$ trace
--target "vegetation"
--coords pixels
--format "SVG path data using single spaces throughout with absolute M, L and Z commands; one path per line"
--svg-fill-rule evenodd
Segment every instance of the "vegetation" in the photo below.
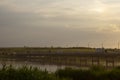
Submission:
M 49 73 L 48 71 L 44 70 L 45 71 L 40 70 L 37 68 L 30 67 L 24 66 L 20 68 L 15 68 L 10 65 L 11 66 L 6 66 L 4 64 L 2 68 L 0 68 L 0 80 L 120 80 L 120 70 L 119 66 L 118 68 L 111 69 L 109 70 L 104 69 L 106 68 L 100 67 L 93 67 L 89 69 L 84 70 L 82 69 L 74 69 L 70 68 L 60 69 L 53 73 Z
M 42 71 L 37 68 L 30 67 L 24 66 L 20 68 L 14 68 L 10 65 L 11 66 L 7 66 L 3 65 L 3 66 L 0 70 L 0 80 L 62 80 L 64 79 L 59 79 L 55 76 L 56 75 L 52 73 L 48 73 L 48 71 L 44 70 L 46 71 Z
M 120 68 L 116 68 L 109 70 L 104 69 L 106 68 L 100 67 L 93 67 L 87 70 L 77 69 L 68 68 L 57 70 L 56 73 L 57 76 L 62 79 L 63 78 L 67 78 L 71 80 L 120 80 Z
M 12 47 L 8 48 L 0 48 L 0 54 L 5 54 L 9 53 L 7 54 L 15 52 L 17 53 L 22 52 L 27 52 L 25 51 L 32 52 L 40 52 L 40 53 L 44 52 L 48 53 L 52 52 L 52 53 L 61 51 L 62 52 L 95 52 L 95 49 L 91 48 L 83 47 L 70 47 L 66 48 L 60 47 L 17 47 L 13 48 Z

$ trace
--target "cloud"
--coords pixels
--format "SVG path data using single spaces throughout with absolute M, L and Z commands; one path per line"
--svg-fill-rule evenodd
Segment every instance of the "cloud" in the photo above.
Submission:
M 118 36 L 118 33 L 120 33 L 119 26 L 119 15 L 120 11 L 118 10 L 119 6 L 119 2 L 111 0 L 110 1 L 106 0 L 75 0 L 77 1 L 71 0 L 33 0 L 5 0 L 1 0 L 0 3 L 0 44 L 7 46 L 8 45 L 16 46 L 19 45 L 25 45 L 23 44 L 30 45 L 50 45 L 55 44 L 53 45 L 61 44 L 61 45 L 66 43 L 69 42 L 69 44 L 74 44 L 76 42 L 82 42 L 82 44 L 85 44 L 90 41 L 99 42 L 104 38 L 105 40 L 109 40 L 111 36 L 115 39 L 119 39 L 115 36 Z M 100 13 L 99 11 L 100 9 L 104 10 Z M 113 34 L 110 36 L 107 34 Z M 53 41 L 52 43 L 50 42 Z
M 101 27 L 98 29 L 100 32 L 109 33 L 116 33 L 120 32 L 120 25 L 113 24 L 109 24 L 111 25 L 105 27 Z
M 103 3 L 110 4 L 119 4 L 120 2 L 119 0 L 99 0 L 102 1 Z

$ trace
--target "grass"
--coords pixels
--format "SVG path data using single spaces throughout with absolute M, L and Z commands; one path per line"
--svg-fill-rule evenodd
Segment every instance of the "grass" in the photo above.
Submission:
M 49 48 L 51 47 L 47 48 L 39 48 L 35 47 L 37 48 L 32 47 L 34 48 L 30 47 L 22 47 L 24 48 L 20 47 L 16 48 L 18 47 L 14 48 L 0 48 L 1 53 L 2 52 L 8 53 L 12 52 L 10 53 L 15 52 L 20 52 L 31 51 L 36 52 L 34 51 L 41 52 L 54 52 L 52 53 L 57 52 L 66 52 L 64 53 L 69 52 L 95 52 L 95 50 L 90 48 Z
M 8 66 L 4 65 L 2 66 L 4 67 L 0 68 L 0 80 L 120 80 L 120 67 L 115 68 L 110 70 L 107 70 L 103 67 L 94 67 L 96 66 L 89 68 L 91 69 L 82 70 L 84 69 L 76 69 L 70 68 L 60 69 L 53 73 L 49 73 L 49 72 L 45 70 L 43 71 L 37 68 L 29 67 L 25 66 L 17 68 L 14 68 L 12 65 Z
M 72 80 L 120 80 L 120 68 L 116 68 L 109 70 L 104 69 L 106 68 L 100 67 L 93 67 L 87 70 L 78 69 L 74 69 L 70 68 L 60 69 L 56 71 L 56 75 L 60 76 L 58 77 L 62 79 L 63 78 L 68 78 Z
M 13 67 L 11 66 L 13 65 L 8 66 L 4 65 L 3 66 L 0 70 L 0 80 L 63 80 L 65 79 L 60 79 L 55 76 L 56 75 L 52 73 L 48 73 L 48 71 L 44 70 L 45 71 L 40 70 L 37 68 L 30 67 L 24 66 L 20 68 L 17 68 L 17 69 Z

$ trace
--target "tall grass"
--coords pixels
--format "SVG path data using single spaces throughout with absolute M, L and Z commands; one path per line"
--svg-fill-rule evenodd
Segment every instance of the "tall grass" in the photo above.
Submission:
M 37 68 L 29 67 L 25 66 L 17 68 L 12 67 L 12 65 L 8 66 L 4 65 L 2 66 L 4 67 L 0 68 L 0 80 L 120 80 L 120 67 L 109 70 L 106 69 L 102 67 L 93 67 L 89 69 L 85 70 L 81 69 L 74 69 L 70 68 L 60 69 L 53 73 L 49 73 L 49 72 L 45 70 L 43 71 Z
M 11 66 L 13 65 L 8 66 L 4 65 L 3 66 L 0 70 L 0 80 L 64 80 L 62 79 L 58 79 L 55 75 L 54 73 L 48 73 L 48 71 L 44 70 L 45 71 L 40 70 L 37 68 L 30 67 L 24 66 L 19 68 L 15 68 Z
M 63 78 L 68 78 L 72 80 L 120 80 L 120 68 L 109 69 L 109 70 L 102 67 L 92 67 L 92 68 L 87 70 L 77 69 L 68 68 L 62 69 L 57 70 L 56 73 L 57 76 L 62 79 Z

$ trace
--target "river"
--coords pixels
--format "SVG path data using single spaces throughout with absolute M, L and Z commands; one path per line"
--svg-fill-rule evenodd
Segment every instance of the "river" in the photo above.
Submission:
M 11 65 L 15 68 L 20 68 L 18 67 L 26 66 L 31 67 L 29 66 L 36 67 L 41 70 L 47 70 L 49 72 L 54 72 L 59 69 L 64 69 L 65 67 L 76 68 L 80 68 L 75 66 L 71 66 L 59 65 L 60 66 L 56 65 L 50 65 L 44 64 L 44 65 L 42 64 L 31 62 L 24 61 L 26 62 L 20 61 L 0 61 L 0 67 L 1 67 L 5 64 L 7 66 Z

